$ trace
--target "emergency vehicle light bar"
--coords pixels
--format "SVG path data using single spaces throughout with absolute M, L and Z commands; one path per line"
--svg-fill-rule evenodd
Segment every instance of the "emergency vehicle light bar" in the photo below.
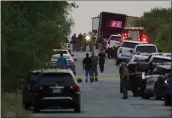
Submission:
M 144 30 L 144 27 L 124 27 L 124 29 L 129 30 Z

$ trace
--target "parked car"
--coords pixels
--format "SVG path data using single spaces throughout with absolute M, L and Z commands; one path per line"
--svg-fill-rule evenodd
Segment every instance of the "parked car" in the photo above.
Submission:
M 172 105 L 172 71 L 170 72 L 169 72 L 165 81 L 166 81 L 165 84 L 166 82 L 165 87 L 166 89 L 164 102 L 165 106 L 167 106 Z
M 165 89 L 164 85 L 166 84 L 166 74 L 170 72 L 171 70 L 171 69 L 170 65 L 157 65 L 152 72 L 148 73 L 145 77 L 146 81 L 146 85 L 143 96 L 141 97 L 145 99 L 151 99 L 149 98 L 153 97 L 158 100 L 161 100 L 159 99 L 164 98 L 166 89 Z
M 141 44 L 141 42 L 139 41 L 125 40 L 121 43 L 123 44 L 118 48 L 117 53 L 116 65 L 119 65 L 121 63 L 119 62 L 130 60 L 133 54 L 129 51 L 134 50 L 135 46 L 139 44 Z
M 41 109 L 54 108 L 62 108 L 67 109 L 74 108 L 74 111 L 79 113 L 81 111 L 81 107 L 80 88 L 79 84 L 76 79 L 72 71 L 71 70 L 57 69 L 45 69 L 41 71 L 41 72 L 38 79 L 35 82 L 34 80 L 34 85 L 32 88 L 33 97 L 32 101 L 33 107 L 33 112 L 40 112 Z
M 76 59 L 75 58 L 74 60 L 70 54 L 63 54 L 63 55 L 66 59 L 67 60 L 67 64 L 68 68 L 72 70 L 75 75 L 76 75 L 76 71 L 75 64 Z M 52 56 L 50 64 L 50 67 L 53 68 L 57 68 L 57 61 L 60 56 L 60 54 L 56 54 L 52 55 Z

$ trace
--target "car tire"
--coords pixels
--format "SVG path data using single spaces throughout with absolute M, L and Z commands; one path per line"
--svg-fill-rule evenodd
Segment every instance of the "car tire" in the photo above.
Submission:
M 33 107 L 33 112 L 35 113 L 39 113 L 40 111 L 40 107 L 36 106 Z
M 140 98 L 145 99 L 150 99 L 151 97 L 151 96 L 144 94 L 140 96 L 142 97 Z
M 157 87 L 155 85 L 154 90 L 154 96 L 156 100 L 161 100 L 161 97 L 157 95 L 157 88 L 156 90 Z
M 23 103 L 23 106 L 25 110 L 26 110 L 30 109 L 31 105 L 30 103 Z
M 118 64 L 120 63 L 118 59 L 116 59 L 116 65 L 120 65 Z
M 170 106 L 170 99 L 167 95 L 164 100 L 164 105 L 166 106 Z
M 81 111 L 81 107 L 80 103 L 77 103 L 74 107 L 74 112 L 76 113 L 80 113 Z

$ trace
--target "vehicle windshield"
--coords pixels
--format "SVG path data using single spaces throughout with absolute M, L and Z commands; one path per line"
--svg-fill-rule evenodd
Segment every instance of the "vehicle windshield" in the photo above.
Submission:
M 62 55 L 65 57 L 63 58 L 70 59 L 71 59 L 71 56 L 66 55 Z M 61 57 L 59 56 L 61 55 L 57 56 L 57 58 Z
M 140 43 L 127 42 L 124 42 L 121 47 L 132 48 L 136 48 L 134 47 Z
M 172 60 L 171 59 L 167 59 L 154 57 L 152 61 L 152 63 L 157 63 L 161 64 L 170 65 L 172 62 Z
M 156 47 L 154 46 L 137 46 L 136 51 L 136 52 L 145 53 L 153 53 L 157 52 Z
M 45 85 L 53 85 L 58 84 L 64 86 L 69 86 L 75 83 L 73 78 L 70 74 L 66 73 L 45 73 L 47 74 L 43 74 L 40 78 L 39 77 L 38 84 Z
M 121 37 L 117 36 L 111 36 L 110 39 L 110 41 L 120 41 L 121 43 L 121 40 L 122 42 Z

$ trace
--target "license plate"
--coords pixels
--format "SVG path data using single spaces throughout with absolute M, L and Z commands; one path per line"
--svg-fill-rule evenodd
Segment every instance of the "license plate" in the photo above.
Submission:
M 54 93 L 61 93 L 61 89 L 56 89 L 58 88 L 54 89 L 51 91 Z

